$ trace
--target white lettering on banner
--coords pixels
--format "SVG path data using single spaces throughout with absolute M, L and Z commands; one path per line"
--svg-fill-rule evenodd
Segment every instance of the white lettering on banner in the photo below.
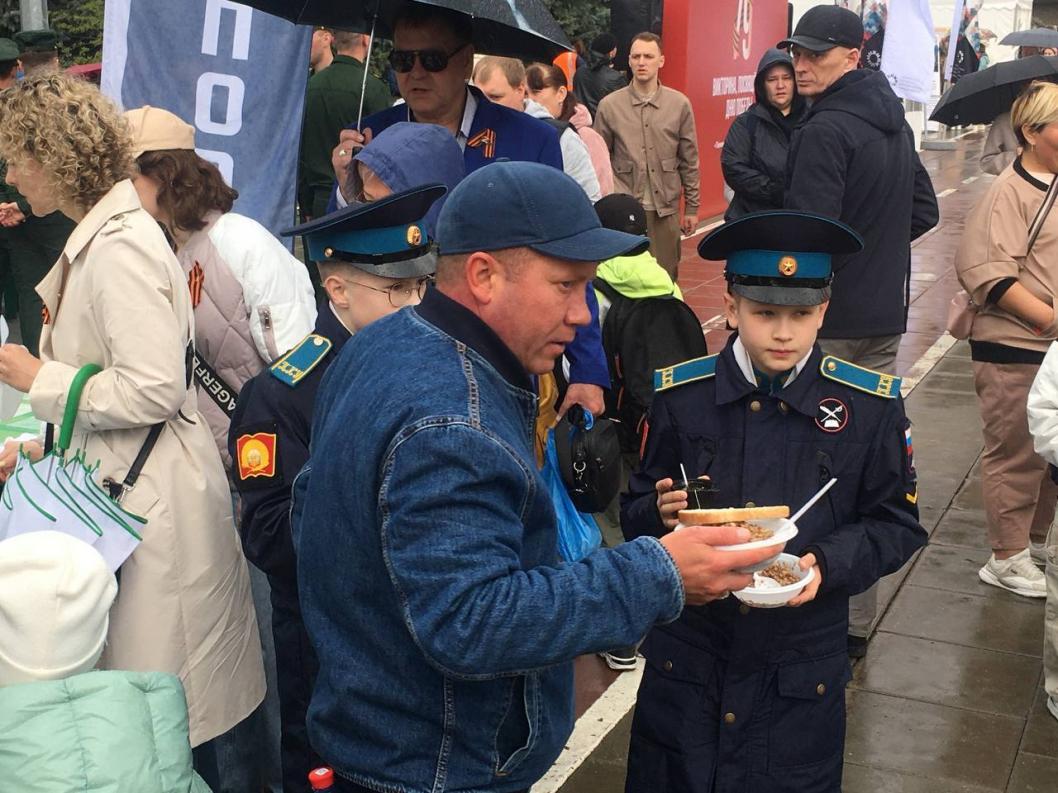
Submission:
M 252 18 L 252 8 L 227 0 L 207 0 L 201 53 L 208 55 L 217 56 L 218 52 L 222 12 L 227 9 L 235 14 L 235 26 L 231 58 L 235 60 L 248 60 Z
M 235 136 L 242 129 L 242 110 L 245 93 L 245 84 L 238 76 L 207 72 L 200 76 L 197 82 L 195 123 L 197 128 L 206 133 L 227 136 Z M 217 88 L 227 89 L 227 103 L 222 120 L 214 120 L 213 115 L 213 96 Z
M 712 87 L 712 96 L 716 97 L 723 96 L 741 94 L 750 94 L 754 93 L 755 74 L 745 74 L 743 75 L 737 75 L 714 77 Z
M 220 171 L 222 176 L 227 184 L 233 184 L 234 161 L 232 156 L 225 152 L 196 148 L 196 153 L 204 159 L 216 165 Z
M 725 101 L 725 120 L 739 115 L 750 107 L 754 100 L 753 97 L 740 97 L 733 99 L 729 99 Z

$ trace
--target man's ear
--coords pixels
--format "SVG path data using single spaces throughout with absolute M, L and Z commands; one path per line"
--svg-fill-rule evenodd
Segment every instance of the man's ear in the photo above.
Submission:
M 484 252 L 475 252 L 468 255 L 464 263 L 464 276 L 467 287 L 477 303 L 484 305 L 491 303 L 494 298 L 494 293 L 496 282 L 500 275 L 501 265 L 492 255 Z
M 337 274 L 330 274 L 324 278 L 322 285 L 328 297 L 329 301 L 339 308 L 343 309 L 349 307 L 349 297 L 345 282 Z
M 829 300 L 828 300 L 820 304 L 820 312 L 819 312 L 817 329 L 821 329 L 827 310 L 829 306 Z
M 665 56 L 663 53 L 659 58 L 659 69 L 664 67 L 665 63 Z

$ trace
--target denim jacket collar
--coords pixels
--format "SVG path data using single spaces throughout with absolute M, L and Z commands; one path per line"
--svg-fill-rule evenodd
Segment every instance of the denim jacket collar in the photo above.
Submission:
M 513 353 L 487 324 L 465 307 L 445 295 L 438 288 L 430 288 L 420 304 L 414 310 L 418 316 L 458 341 L 465 344 L 483 357 L 512 386 L 533 393 L 536 389 L 529 375 Z

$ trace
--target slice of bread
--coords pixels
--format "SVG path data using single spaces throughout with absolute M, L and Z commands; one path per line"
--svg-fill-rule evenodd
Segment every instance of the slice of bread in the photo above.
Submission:
M 751 521 L 763 519 L 788 518 L 790 513 L 789 506 L 763 506 L 759 507 L 725 508 L 721 509 L 685 509 L 678 512 L 679 522 L 686 526 L 699 525 L 717 525 Z

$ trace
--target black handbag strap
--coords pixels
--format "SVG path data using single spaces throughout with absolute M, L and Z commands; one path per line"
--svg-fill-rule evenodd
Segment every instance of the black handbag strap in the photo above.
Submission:
M 107 488 L 112 499 L 119 502 L 125 493 L 134 487 L 165 425 L 165 421 L 151 427 L 145 440 L 128 471 L 124 480 L 119 483 L 109 478 L 105 479 L 103 483 Z

